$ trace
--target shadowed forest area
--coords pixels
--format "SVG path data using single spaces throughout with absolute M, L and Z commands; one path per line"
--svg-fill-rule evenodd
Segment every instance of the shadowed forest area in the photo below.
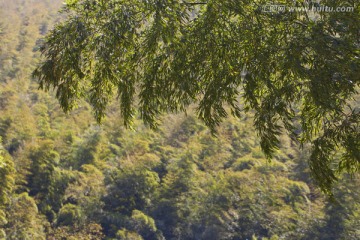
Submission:
M 93 117 L 92 108 L 86 99 L 80 101 L 76 109 L 67 114 L 62 111 L 54 92 L 39 91 L 39 84 L 31 75 L 41 58 L 39 50 L 44 37 L 53 26 L 65 17 L 57 12 L 63 4 L 61 0 L 0 0 L 0 235 L 0 239 L 74 239 L 150 239 L 202 239 L 206 240 L 231 239 L 269 239 L 318 239 L 360 239 L 360 179 L 358 174 L 344 174 L 333 187 L 334 200 L 330 200 L 318 187 L 311 176 L 308 163 L 310 153 L 307 144 L 301 149 L 298 143 L 283 134 L 280 139 L 281 148 L 275 152 L 273 160 L 269 161 L 262 152 L 259 140 L 253 125 L 252 113 L 243 114 L 238 118 L 228 117 L 217 128 L 217 135 L 213 136 L 208 127 L 196 117 L 195 110 L 190 107 L 186 114 L 164 114 L 158 130 L 150 130 L 137 116 L 132 129 L 124 128 L 118 102 L 114 99 L 108 107 L 103 122 L 99 125 Z M 359 106 L 359 99 L 354 99 L 352 105 Z

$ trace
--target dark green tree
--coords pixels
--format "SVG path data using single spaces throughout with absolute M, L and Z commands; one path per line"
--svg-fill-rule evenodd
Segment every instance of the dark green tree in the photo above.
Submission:
M 47 216 L 50 221 L 54 220 L 55 214 L 59 209 L 61 204 L 61 198 L 64 191 L 61 186 L 61 181 L 63 181 L 60 176 L 60 172 L 57 168 L 58 163 L 59 159 L 59 155 L 54 149 L 53 141 L 47 140 L 41 142 L 36 146 L 31 149 L 29 157 L 31 161 L 30 172 L 28 179 L 29 194 L 34 197 L 37 201 L 38 205 L 40 211 Z
M 117 171 L 111 179 L 107 179 L 112 183 L 108 187 L 107 194 L 104 198 L 105 205 L 105 209 L 111 212 L 116 212 L 124 214 L 130 215 L 133 210 L 143 210 L 151 205 L 154 193 L 156 189 L 159 185 L 160 180 L 157 173 L 144 169 L 127 169 L 122 171 Z

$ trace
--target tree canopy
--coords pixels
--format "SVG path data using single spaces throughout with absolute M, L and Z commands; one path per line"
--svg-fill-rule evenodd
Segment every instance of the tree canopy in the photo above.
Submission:
M 329 192 L 340 170 L 357 171 L 360 166 L 360 110 L 351 100 L 357 96 L 360 82 L 360 4 L 355 1 L 341 1 L 323 0 L 320 4 L 331 7 L 346 6 L 354 7 L 352 12 L 319 12 L 311 14 L 306 11 L 262 12 L 262 8 L 268 1 L 210 0 L 205 1 L 141 0 L 126 1 L 120 0 L 68 0 L 62 11 L 66 17 L 47 36 L 41 48 L 44 58 L 33 74 L 39 81 L 40 87 L 47 90 L 54 88 L 63 110 L 69 111 L 76 107 L 77 99 L 84 98 L 92 105 L 95 117 L 99 122 L 104 118 L 108 104 L 116 96 L 119 100 L 124 124 L 129 127 L 137 114 L 151 127 L 156 128 L 161 113 L 185 111 L 190 106 L 195 106 L 198 116 L 214 132 L 221 121 L 230 114 L 240 118 L 243 113 L 250 112 L 254 114 L 254 124 L 260 138 L 262 150 L 270 158 L 280 145 L 279 136 L 285 132 L 302 144 L 311 144 L 312 151 L 309 163 L 314 177 L 324 191 Z M 290 6 L 294 4 L 301 7 L 302 1 L 279 1 L 279 3 Z

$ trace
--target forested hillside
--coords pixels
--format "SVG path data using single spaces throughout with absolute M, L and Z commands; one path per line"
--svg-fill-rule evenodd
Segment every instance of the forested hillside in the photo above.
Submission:
M 217 128 L 217 135 L 213 136 L 208 128 L 194 116 L 192 108 L 188 109 L 188 114 L 171 114 L 162 116 L 162 124 L 157 131 L 147 129 L 139 119 L 135 120 L 133 129 L 125 129 L 117 101 L 112 102 L 101 125 L 97 124 L 86 99 L 79 103 L 76 109 L 67 114 L 62 111 L 54 93 L 47 93 L 39 89 L 38 82 L 30 76 L 40 59 L 39 47 L 44 36 L 62 17 L 58 12 L 62 5 L 62 0 L 0 0 L 0 235 L 0 239 L 163 239 L 264 239 L 327 239 L 360 239 L 360 179 L 358 175 L 344 175 L 333 189 L 334 198 L 331 202 L 319 189 L 311 178 L 308 165 L 309 153 L 306 145 L 302 150 L 298 144 L 284 135 L 281 139 L 281 149 L 276 152 L 274 159 L 268 161 L 262 152 L 253 125 L 253 116 L 243 114 L 240 119 L 229 117 Z M 359 99 L 353 103 L 359 105 Z

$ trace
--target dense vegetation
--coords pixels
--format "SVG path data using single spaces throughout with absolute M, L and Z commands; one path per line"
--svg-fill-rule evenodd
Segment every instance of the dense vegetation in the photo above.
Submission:
M 0 239 L 207 239 L 360 239 L 360 180 L 358 175 L 342 175 L 332 190 L 336 201 L 330 201 L 321 192 L 311 178 L 308 163 L 311 147 L 307 145 L 302 149 L 285 134 L 279 137 L 281 149 L 275 152 L 273 161 L 267 160 L 260 148 L 260 141 L 254 129 L 252 112 L 225 119 L 217 129 L 217 137 L 212 136 L 208 127 L 196 117 L 194 109 L 190 106 L 187 114 L 171 114 L 162 116 L 163 122 L 155 132 L 144 126 L 139 116 L 134 119 L 133 130 L 125 129 L 117 101 L 110 102 L 102 124 L 98 125 L 93 117 L 89 99 L 80 100 L 76 109 L 67 114 L 62 111 L 53 92 L 47 93 L 39 90 L 37 80 L 30 77 L 40 58 L 39 54 L 40 40 L 52 26 L 63 17 L 56 14 L 61 5 L 61 0 L 13 0 L 0 2 L 0 186 Z M 354 104 L 358 106 L 359 100 L 354 100 Z
M 280 134 L 285 133 L 304 144 L 311 143 L 310 169 L 322 190 L 330 194 L 332 185 L 343 170 L 350 173 L 360 169 L 360 110 L 350 104 L 351 97 L 356 96 L 360 83 L 360 2 L 351 0 L 338 1 L 322 0 L 321 5 L 329 7 L 352 6 L 352 12 L 319 12 L 311 14 L 303 11 L 289 11 L 271 13 L 261 12 L 261 6 L 269 4 L 268 0 L 208 0 L 204 1 L 142 0 L 67 0 L 64 10 L 66 17 L 46 38 L 41 48 L 44 59 L 34 73 L 43 89 L 55 88 L 57 97 L 64 111 L 72 110 L 79 98 L 86 98 L 91 105 L 95 116 L 100 123 L 113 96 L 117 93 L 124 124 L 130 126 L 134 117 L 139 116 L 150 126 L 155 128 L 160 113 L 185 111 L 189 106 L 195 106 L 197 115 L 213 132 L 224 118 L 231 114 L 240 119 L 244 112 L 254 111 L 254 125 L 260 140 L 260 146 L 268 158 L 273 157 L 280 144 Z M 291 6 L 301 6 L 306 3 L 317 5 L 319 1 L 281 0 L 276 3 Z

